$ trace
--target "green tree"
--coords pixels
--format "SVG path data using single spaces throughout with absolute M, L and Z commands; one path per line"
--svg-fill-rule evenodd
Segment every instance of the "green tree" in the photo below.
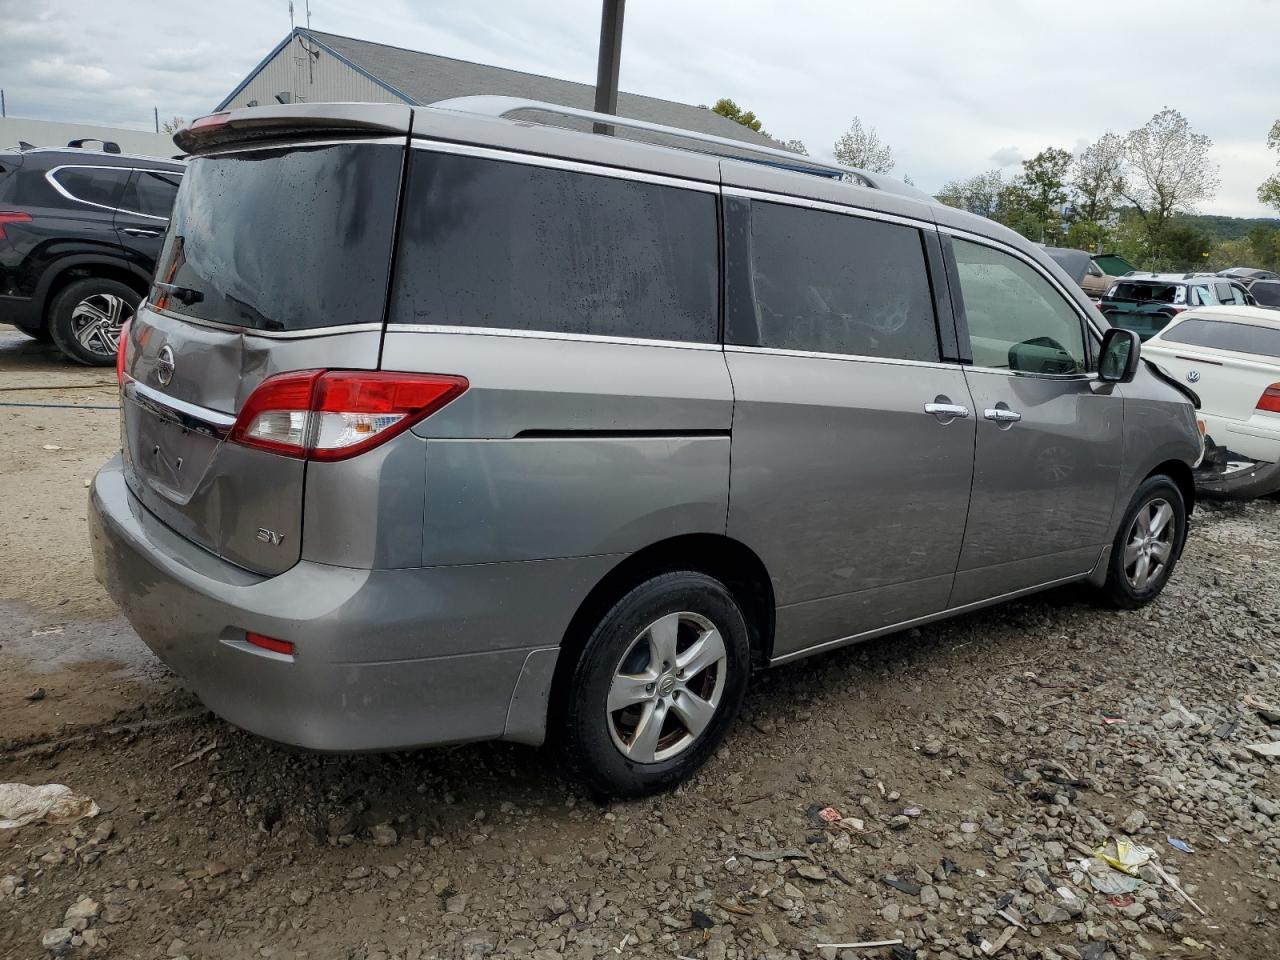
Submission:
M 1213 245 L 1213 238 L 1204 231 L 1192 225 L 1175 219 L 1164 227 L 1161 250 L 1151 261 L 1151 269 L 1196 270 L 1206 270 Z
M 843 165 L 873 173 L 888 173 L 895 165 L 891 147 L 880 139 L 874 127 L 864 126 L 859 118 L 855 116 L 848 130 L 837 139 L 833 146 L 835 157 Z
M 1033 241 L 1055 244 L 1061 240 L 1063 211 L 1069 197 L 1068 174 L 1074 161 L 1072 154 L 1064 149 L 1050 147 L 1022 163 L 1023 171 L 1012 183 L 1006 196 L 1008 223 Z
M 1114 217 L 1119 185 L 1122 179 L 1124 156 L 1124 139 L 1109 130 L 1097 141 L 1086 148 L 1075 161 L 1071 186 L 1073 207 L 1067 242 L 1071 246 L 1091 251 L 1097 251 L 1106 244 Z
M 161 123 L 161 132 L 165 134 L 171 135 L 175 133 L 186 125 L 185 119 L 180 116 L 175 116 Z
M 1280 173 L 1276 173 L 1268 177 L 1258 189 L 1257 195 L 1260 201 L 1267 204 L 1280 209 Z M 1272 125 L 1268 135 L 1267 144 L 1269 149 L 1280 151 L 1280 119 Z M 1280 165 L 1280 161 L 1276 162 Z
M 762 121 L 751 111 L 743 111 L 731 98 L 721 98 L 711 107 L 712 111 L 744 126 L 754 131 L 769 136 L 762 128 Z
M 944 204 L 992 219 L 999 219 L 1006 205 L 1009 185 L 1005 181 L 999 168 L 966 179 L 949 181 L 936 193 L 936 199 Z
M 805 156 L 809 156 L 808 150 L 803 142 L 798 139 L 791 139 L 783 142 L 783 148 L 792 152 Z
M 1248 245 L 1247 256 L 1248 264 L 1242 256 L 1241 261 L 1227 266 L 1251 265 L 1264 269 L 1280 271 L 1280 229 L 1259 224 L 1248 231 L 1245 239 Z
M 1178 213 L 1193 213 L 1198 202 L 1212 199 L 1219 184 L 1216 165 L 1208 157 L 1213 142 L 1208 136 L 1192 131 L 1186 118 L 1177 110 L 1165 107 L 1143 126 L 1132 131 L 1125 137 L 1123 174 L 1117 192 L 1134 207 L 1142 221 L 1150 257 L 1158 262 L 1166 259 L 1165 242 L 1176 242 L 1166 235 L 1172 218 Z

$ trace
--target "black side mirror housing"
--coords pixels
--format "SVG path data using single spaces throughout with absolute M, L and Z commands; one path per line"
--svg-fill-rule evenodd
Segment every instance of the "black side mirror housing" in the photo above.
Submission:
M 1140 339 L 1134 331 L 1111 327 L 1104 335 L 1099 353 L 1098 372 L 1099 380 L 1104 382 L 1127 383 L 1133 380 L 1137 372 L 1140 356 Z

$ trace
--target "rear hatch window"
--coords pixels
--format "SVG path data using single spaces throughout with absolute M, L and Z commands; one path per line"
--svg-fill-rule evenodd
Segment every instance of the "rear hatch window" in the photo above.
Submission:
M 1184 303 L 1186 298 L 1185 287 L 1175 284 L 1121 282 L 1114 286 L 1109 298 L 1113 299 L 1139 302 Z
M 151 297 L 155 307 L 196 320 L 267 331 L 290 331 L 381 321 L 387 283 L 402 151 L 350 144 L 249 150 L 193 159 L 178 193 Z

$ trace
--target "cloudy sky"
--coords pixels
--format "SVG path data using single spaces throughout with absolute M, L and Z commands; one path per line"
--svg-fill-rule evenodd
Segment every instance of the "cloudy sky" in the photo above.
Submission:
M 1265 147 L 1266 132 L 1280 114 L 1280 3 L 1270 0 L 1230 0 L 1230 21 L 1213 26 L 1201 2 L 995 0 L 860 2 L 845 0 L 632 0 L 627 11 L 620 85 L 623 90 L 705 105 L 724 95 L 757 112 L 773 136 L 802 139 L 814 155 L 830 155 L 831 145 L 855 114 L 877 128 L 899 159 L 895 174 L 909 174 L 923 190 L 1000 165 L 1011 174 L 1019 161 L 1050 145 L 1076 150 L 1109 129 L 1126 132 L 1166 105 L 1182 110 L 1196 130 L 1212 137 L 1222 183 L 1216 198 L 1200 211 L 1250 217 L 1271 214 L 1256 201 L 1255 188 L 1275 167 L 1278 156 Z M 12 116 L 149 128 L 153 105 L 164 116 L 208 113 L 289 30 L 288 0 L 39 0 L 0 0 L 0 81 Z M 594 82 L 599 0 L 429 2 L 406 0 L 312 1 L 312 24 L 316 29 L 590 83 Z

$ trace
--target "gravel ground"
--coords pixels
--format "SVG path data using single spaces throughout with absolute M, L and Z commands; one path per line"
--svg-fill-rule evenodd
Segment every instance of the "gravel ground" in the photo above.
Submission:
M 1040 958 L 1275 957 L 1280 939 L 1280 775 L 1245 745 L 1280 738 L 1280 730 L 1240 702 L 1244 694 L 1280 702 L 1280 503 L 1200 509 L 1187 555 L 1164 598 L 1142 612 L 1124 614 L 1098 609 L 1085 591 L 1065 590 L 762 674 L 728 743 L 691 785 L 645 802 L 600 806 L 557 779 L 543 753 L 499 744 L 388 756 L 331 757 L 293 753 L 231 729 L 178 697 L 132 717 L 161 721 L 7 755 L 0 763 L 0 781 L 63 782 L 97 799 L 100 816 L 71 826 L 34 825 L 0 834 L 0 946 L 13 957 L 41 956 L 43 937 L 77 955 L 214 958 L 619 957 L 975 957 L 1004 940 L 996 955 Z M 1083 861 L 1114 834 L 1145 844 L 1205 916 L 1148 866 L 1130 893 L 1098 892 Z M 819 944 L 899 939 L 901 947 L 839 948 Z M 822 819 L 827 806 L 843 815 L 837 824 Z
M 1061 590 L 758 675 L 739 723 L 711 763 L 682 790 L 643 802 L 600 805 L 559 778 L 544 752 L 495 743 L 408 754 L 334 757 L 293 752 L 239 732 L 214 718 L 146 661 L 145 649 L 118 620 L 107 620 L 87 568 L 70 561 L 84 545 L 70 538 L 0 581 L 0 782 L 62 783 L 97 800 L 99 815 L 75 824 L 0 830 L 0 957 L 221 958 L 582 958 L 895 958 L 1233 958 L 1271 960 L 1280 955 L 1280 765 L 1247 749 L 1280 735 L 1242 696 L 1280 704 L 1280 501 L 1198 508 L 1187 553 L 1164 597 L 1135 614 L 1102 610 L 1084 589 Z M 1155 856 L 1133 881 L 1102 865 L 1093 851 L 1115 835 L 1149 847 Z M 78 537 L 83 485 L 77 473 L 38 515 L 59 518 L 67 538 Z M 41 575 L 74 603 L 31 602 Z M 23 543 L 35 530 L 16 513 L 5 535 Z M 112 440 L 97 429 L 83 438 L 85 456 Z M 46 699 L 26 700 L 35 679 L 49 690 Z M 883 947 L 820 946 L 899 939 Z M 27 469 L 9 458 L 0 471 Z

